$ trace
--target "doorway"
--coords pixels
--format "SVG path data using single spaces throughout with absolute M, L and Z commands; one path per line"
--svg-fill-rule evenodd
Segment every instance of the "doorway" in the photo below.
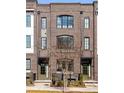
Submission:
M 83 80 L 87 80 L 91 79 L 91 58 L 85 58 L 81 59 L 81 73 L 83 76 Z

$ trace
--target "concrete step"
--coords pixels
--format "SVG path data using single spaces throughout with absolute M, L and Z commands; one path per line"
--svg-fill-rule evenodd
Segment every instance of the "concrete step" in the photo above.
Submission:
M 50 86 L 52 82 L 51 80 L 35 80 L 34 83 L 35 86 Z

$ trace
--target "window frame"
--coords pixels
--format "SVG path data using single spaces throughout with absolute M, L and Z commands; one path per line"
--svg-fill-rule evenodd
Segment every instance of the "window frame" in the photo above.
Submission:
M 90 50 L 90 37 L 84 37 L 84 50 Z M 87 40 L 86 41 L 86 39 L 87 39 Z
M 26 48 L 31 48 L 31 35 L 26 35 Z M 29 37 L 29 38 L 28 39 L 28 37 Z
M 90 29 L 90 17 L 84 17 L 84 23 L 83 21 L 84 25 L 84 29 Z M 87 21 L 89 22 L 86 22 Z
M 47 17 L 41 17 L 41 29 L 47 29 Z M 45 21 L 46 22 L 43 22 L 43 18 Z M 43 23 L 44 23 L 44 24 L 43 25 Z
M 26 60 L 26 70 L 31 70 L 31 59 L 29 58 L 27 59 Z M 28 69 L 27 67 L 27 61 L 30 62 L 29 67 Z
M 43 49 L 47 49 L 47 37 L 41 37 L 41 48 Z M 45 41 L 45 48 L 43 45 L 44 41 Z M 44 40 L 42 39 L 46 39 Z
M 56 40 L 57 40 L 57 47 L 58 49 L 73 49 L 74 48 L 74 36 L 71 35 L 60 35 L 56 37 Z M 67 38 L 67 42 L 64 42 L 64 36 Z M 60 40 L 62 42 L 58 43 L 59 42 L 59 39 L 62 39 L 62 40 Z M 65 45 L 64 43 L 66 43 L 67 44 L 66 47 L 64 46 L 63 45 Z M 71 42 L 69 43 L 69 40 L 71 40 Z M 61 44 L 61 45 L 58 44 Z M 63 42 L 63 43 L 62 43 Z M 72 43 L 72 44 L 71 44 Z M 62 46 L 61 46 L 62 45 Z
M 74 16 L 73 15 L 60 15 L 56 17 L 56 27 L 57 29 L 72 29 L 74 27 Z M 63 19 L 66 18 L 66 20 Z M 58 19 L 61 19 L 58 21 Z M 59 24 L 58 22 L 60 22 Z M 69 23 L 71 23 L 69 24 Z M 70 20 L 69 20 L 70 19 Z M 71 21 L 72 21 L 72 22 Z M 65 25 L 64 25 L 65 24 Z M 71 24 L 71 25 L 70 25 Z
M 30 14 L 26 14 L 26 27 L 31 27 L 31 15 Z

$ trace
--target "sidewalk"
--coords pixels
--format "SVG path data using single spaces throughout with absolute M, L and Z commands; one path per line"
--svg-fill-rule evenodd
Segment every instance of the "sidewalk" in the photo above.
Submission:
M 98 88 L 97 87 L 89 88 L 91 87 L 87 88 L 82 88 L 72 87 L 68 87 L 64 89 L 66 93 L 67 92 L 98 92 Z M 38 90 L 51 91 L 63 91 L 63 87 L 54 87 L 40 86 L 29 86 L 31 87 L 27 86 L 26 89 L 27 90 Z

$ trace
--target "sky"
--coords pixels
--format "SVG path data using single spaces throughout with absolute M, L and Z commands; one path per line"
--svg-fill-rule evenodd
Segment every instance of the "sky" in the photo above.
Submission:
M 81 3 L 92 3 L 93 1 L 97 1 L 95 0 L 38 0 L 39 3 L 46 4 L 51 2 L 51 3 L 55 2 L 55 3 L 59 2 L 58 3 L 62 2 L 67 3 L 69 2 L 74 3 L 72 2 Z

